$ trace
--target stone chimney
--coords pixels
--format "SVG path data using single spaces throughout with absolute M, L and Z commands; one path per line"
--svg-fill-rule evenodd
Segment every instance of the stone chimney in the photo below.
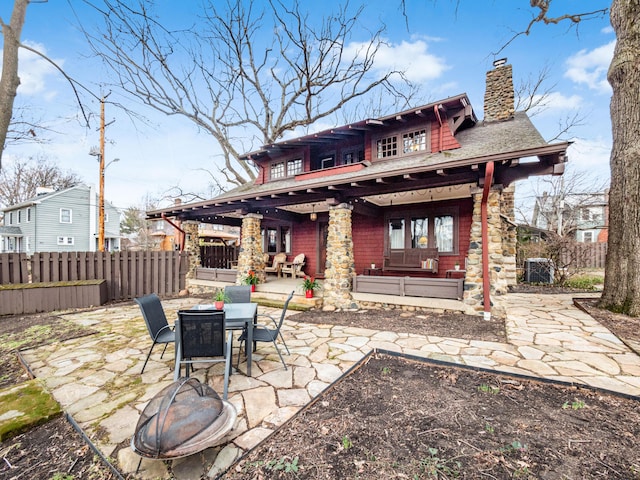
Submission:
M 486 88 L 484 100 L 484 121 L 487 122 L 508 120 L 513 117 L 514 111 L 514 91 L 512 75 L 512 65 L 506 65 L 506 58 L 494 61 L 495 69 L 487 72 L 486 77 Z

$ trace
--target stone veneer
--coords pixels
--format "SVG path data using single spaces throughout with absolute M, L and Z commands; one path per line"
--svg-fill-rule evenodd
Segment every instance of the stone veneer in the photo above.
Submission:
M 254 271 L 258 277 L 259 284 L 266 281 L 265 265 L 262 245 L 261 226 L 262 215 L 256 214 L 247 214 L 242 221 L 241 243 L 239 252 L 237 269 L 238 273 L 236 283 L 241 284 L 243 280 L 247 275 L 250 270 Z
M 355 273 L 355 267 L 353 251 L 352 224 L 352 206 L 342 203 L 329 209 L 329 221 L 327 237 L 325 279 L 323 283 L 324 310 L 347 309 L 359 308 L 352 298 L 352 284 Z
M 508 285 L 512 285 L 516 283 L 515 237 L 515 224 L 510 220 L 505 220 L 501 214 L 513 213 L 513 186 L 503 190 L 501 185 L 491 187 L 487 203 L 488 242 L 489 254 L 490 295 L 497 295 L 506 294 Z M 464 303 L 471 306 L 479 311 L 483 310 L 482 271 L 482 231 L 481 212 L 482 188 L 477 188 L 472 194 L 474 202 L 472 226 L 470 234 L 470 242 L 466 275 L 465 280 Z
M 189 267 L 186 276 L 187 279 L 196 279 L 196 270 L 201 264 L 199 240 L 199 223 L 195 221 L 184 221 L 181 226 L 186 234 L 184 250 L 188 253 Z
M 512 76 L 512 65 L 502 65 L 486 73 L 486 87 L 484 101 L 484 122 L 507 120 L 514 115 L 514 90 Z

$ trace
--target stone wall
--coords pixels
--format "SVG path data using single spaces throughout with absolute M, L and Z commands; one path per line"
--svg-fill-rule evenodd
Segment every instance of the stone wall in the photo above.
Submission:
M 347 204 L 340 204 L 329 209 L 329 220 L 327 240 L 327 258 L 323 285 L 324 309 L 329 310 L 358 308 L 351 294 L 353 278 L 355 274 L 355 266 L 353 252 L 352 221 L 352 206 Z
M 254 271 L 258 277 L 259 284 L 266 281 L 265 265 L 262 245 L 261 228 L 261 221 L 263 217 L 257 214 L 247 214 L 242 221 L 241 243 L 239 252 L 237 269 L 238 275 L 236 283 L 240 284 L 247 275 L 250 270 Z
M 484 101 L 484 121 L 486 122 L 506 120 L 512 117 L 514 113 L 514 92 L 512 76 L 512 65 L 502 65 L 486 73 L 486 87 Z

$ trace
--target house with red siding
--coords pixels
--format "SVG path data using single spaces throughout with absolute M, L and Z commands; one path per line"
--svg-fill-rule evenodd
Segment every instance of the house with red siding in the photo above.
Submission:
M 268 145 L 242 156 L 241 161 L 251 162 L 258 172 L 256 180 L 210 200 L 146 212 L 149 218 L 177 217 L 189 234 L 189 221 L 242 226 L 238 280 L 249 270 L 264 272 L 265 254 L 285 253 L 289 261 L 302 252 L 305 256 L 304 273 L 324 279 L 324 304 L 337 308 L 353 308 L 353 291 L 459 299 L 490 317 L 491 295 L 504 293 L 516 280 L 516 231 L 514 208 L 514 181 L 534 175 L 562 175 L 569 143 L 546 143 L 525 112 L 515 112 L 511 65 L 502 64 L 487 73 L 484 118 L 479 121 L 466 93 L 379 118 L 372 118 Z

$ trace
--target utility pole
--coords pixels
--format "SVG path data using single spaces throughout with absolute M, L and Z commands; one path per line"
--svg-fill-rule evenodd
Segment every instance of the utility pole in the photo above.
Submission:
M 99 171 L 99 215 L 98 238 L 98 251 L 103 252 L 105 251 L 105 233 L 104 229 L 105 225 L 104 188 L 105 154 L 105 97 L 101 97 L 100 136 Z

